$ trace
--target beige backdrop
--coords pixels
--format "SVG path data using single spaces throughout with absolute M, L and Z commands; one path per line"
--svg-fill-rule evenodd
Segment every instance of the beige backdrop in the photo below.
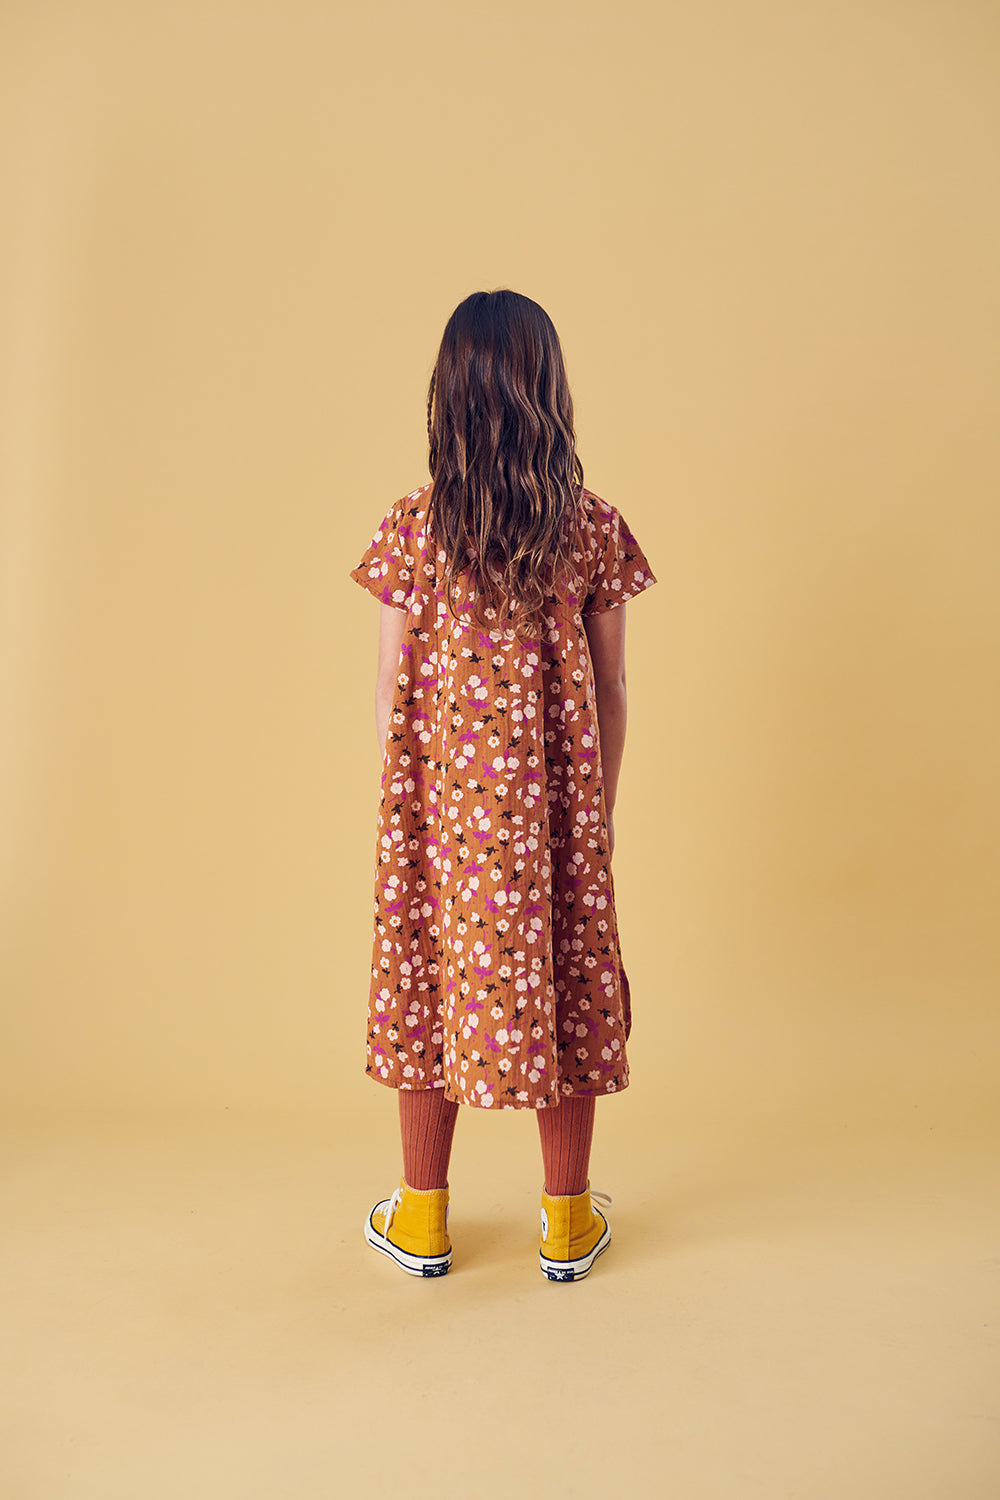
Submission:
M 379 755 L 373 718 L 378 606 L 346 577 L 391 501 L 426 480 L 425 389 L 447 315 L 473 289 L 509 286 L 541 302 L 563 339 L 587 485 L 622 508 L 660 580 L 628 613 L 629 731 L 618 804 L 615 865 L 623 954 L 633 984 L 632 1085 L 597 1121 L 654 1173 L 671 1143 L 714 1130 L 735 1155 L 803 1137 L 894 1162 L 943 1150 L 984 1161 L 996 1129 L 998 931 L 1000 215 L 996 190 L 1000 10 L 986 3 L 555 3 L 106 4 L 88 3 L 8 3 L 0 10 L 2 526 L 0 631 L 3 1091 L 11 1127 L 55 1111 L 123 1119 L 138 1110 L 317 1112 L 384 1146 L 369 1198 L 395 1185 L 395 1096 L 363 1076 Z M 514 1138 L 527 1153 L 530 1120 L 461 1115 L 462 1151 Z
M 984 1094 L 997 991 L 998 505 L 997 55 L 1000 15 L 984 7 L 717 4 L 635 10 L 610 30 L 602 7 L 516 5 L 479 17 L 458 6 L 382 6 L 386 32 L 348 6 L 8 6 L 3 69 L 3 730 L 1 755 L 6 1097 L 21 1104 L 384 1102 L 362 1070 L 378 757 L 372 708 L 377 608 L 346 576 L 391 500 L 426 479 L 425 389 L 446 316 L 470 290 L 508 284 L 546 306 L 565 344 L 587 483 L 620 506 L 651 558 L 660 586 L 629 609 L 630 722 L 615 849 L 624 956 L 634 978 L 633 1089 L 648 1096 L 711 1095 L 885 1108 L 919 1078 L 965 1110 Z M 637 817 L 654 787 L 656 821 Z

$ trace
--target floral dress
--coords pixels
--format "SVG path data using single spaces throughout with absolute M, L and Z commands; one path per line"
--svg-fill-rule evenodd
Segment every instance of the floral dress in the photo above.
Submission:
M 629 1079 L 626 1043 L 631 1027 L 630 987 L 619 949 L 592 663 L 582 618 L 630 599 L 658 581 L 618 508 L 583 489 L 584 524 L 573 559 L 590 584 L 583 597 L 547 603 L 540 634 L 525 644 L 501 629 L 483 629 L 468 617 L 469 573 L 455 580 L 456 621 L 448 612 L 442 580 L 444 551 L 428 546 L 424 526 L 430 482 L 394 502 L 350 576 L 377 598 L 407 613 L 383 760 L 376 830 L 373 949 L 367 1023 L 366 1074 L 392 1088 L 444 1088 L 447 1099 L 483 1108 L 539 1108 L 557 1105 L 563 1095 L 621 1093 Z

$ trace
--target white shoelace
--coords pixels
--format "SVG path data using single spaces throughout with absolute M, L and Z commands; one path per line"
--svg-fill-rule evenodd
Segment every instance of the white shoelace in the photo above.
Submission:
M 591 1212 L 594 1213 L 594 1199 L 600 1199 L 607 1204 L 612 1204 L 614 1200 L 610 1194 L 594 1189 L 585 1189 L 584 1192 L 589 1192 Z M 541 1221 L 544 1241 L 549 1239 L 549 1218 L 543 1203 L 541 1210 Z
M 383 1236 L 387 1241 L 390 1224 L 396 1210 L 402 1201 L 403 1193 L 402 1187 L 397 1187 L 388 1202 L 385 1211 L 385 1217 L 383 1231 Z

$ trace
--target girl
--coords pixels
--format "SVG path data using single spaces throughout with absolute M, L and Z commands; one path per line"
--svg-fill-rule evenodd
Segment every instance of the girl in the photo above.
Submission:
M 579 1280 L 611 1241 L 608 1221 L 594 1205 L 588 1174 L 596 1098 L 627 1087 L 631 992 L 619 950 L 612 875 L 613 813 L 626 730 L 625 602 L 658 581 L 617 507 L 585 488 L 575 445 L 572 402 L 557 333 L 545 310 L 525 296 L 503 289 L 473 294 L 460 303 L 446 325 L 430 382 L 427 409 L 430 481 L 394 502 L 350 577 L 381 601 L 375 723 L 383 758 L 379 811 L 366 1074 L 398 1092 L 404 1170 L 397 1191 L 374 1206 L 364 1225 L 367 1242 L 413 1275 L 443 1275 L 451 1266 L 448 1169 L 458 1107 L 536 1110 L 543 1163 L 540 1268 L 551 1280 Z

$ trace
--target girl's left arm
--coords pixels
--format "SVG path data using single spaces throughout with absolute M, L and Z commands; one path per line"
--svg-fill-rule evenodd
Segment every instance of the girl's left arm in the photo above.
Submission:
M 394 606 L 381 603 L 376 692 L 376 726 L 380 750 L 384 753 L 387 738 L 389 721 L 399 668 L 400 654 L 409 610 L 402 610 Z

